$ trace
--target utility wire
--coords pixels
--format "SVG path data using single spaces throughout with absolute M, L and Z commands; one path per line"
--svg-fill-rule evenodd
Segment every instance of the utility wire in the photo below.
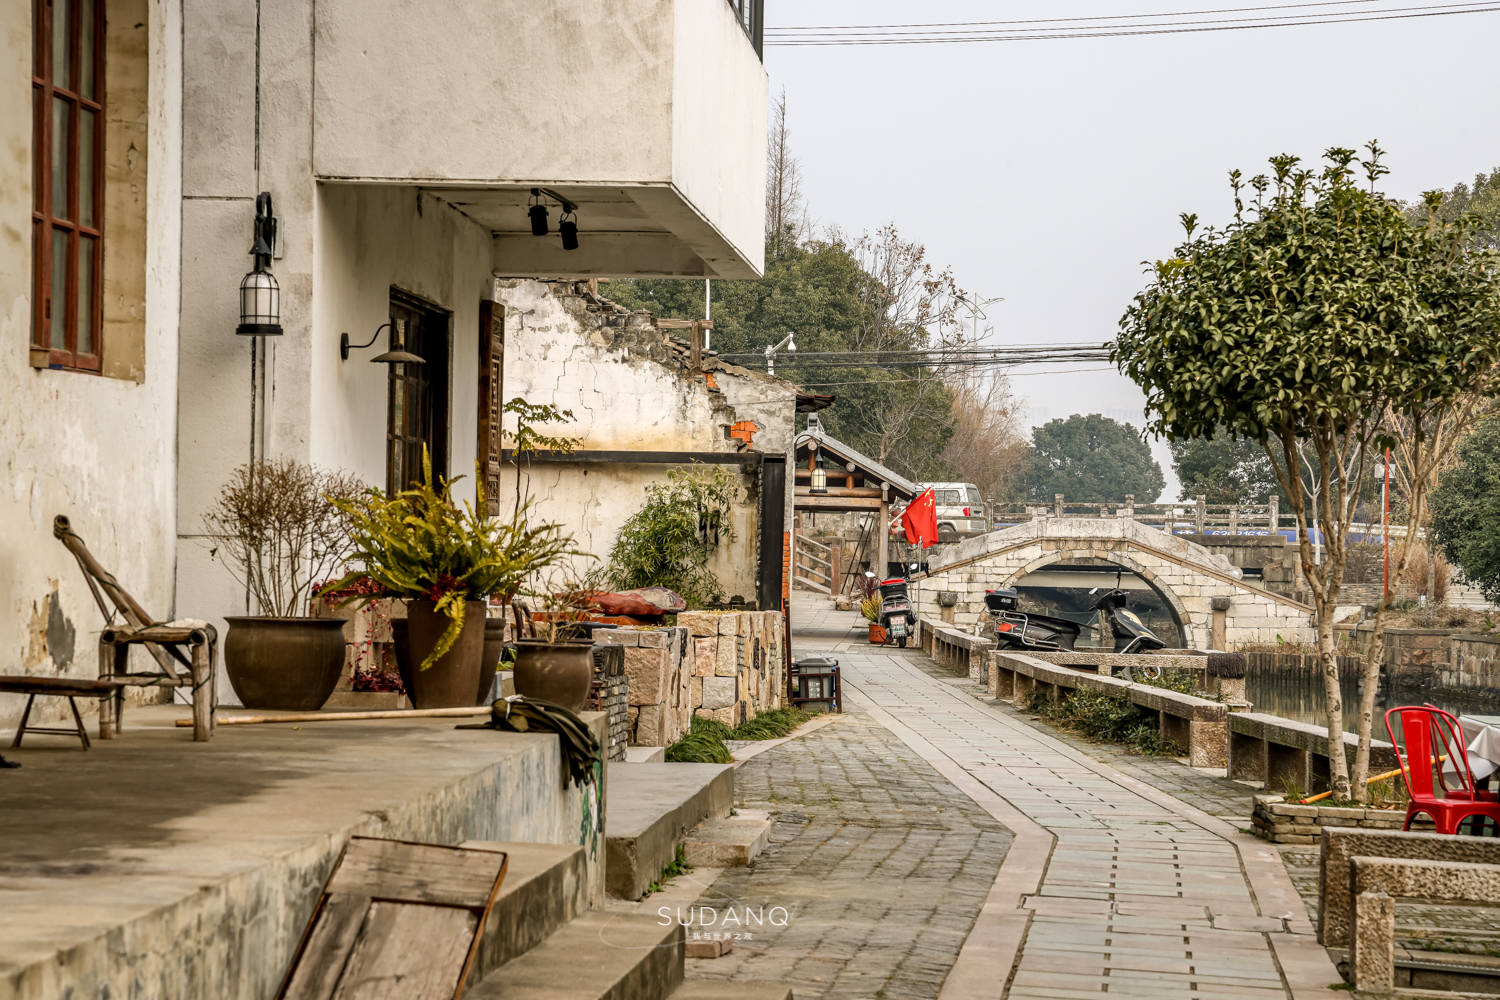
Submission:
M 788 47 L 944 44 L 987 42 L 1011 42 L 1145 36 L 1368 22 L 1391 21 L 1500 11 L 1500 5 L 1466 6 L 1462 9 L 1393 8 L 1384 11 L 1338 13 L 1307 20 L 1240 19 L 1198 23 L 1194 26 L 1176 27 L 1124 27 L 1113 25 L 1084 26 L 1075 30 L 1035 31 L 1026 34 L 1000 32 L 957 36 L 950 34 L 932 34 L 916 37 L 892 37 L 887 34 L 823 38 L 789 35 L 766 37 L 765 45 Z M 1195 25 L 1195 22 L 1167 22 L 1169 23 Z M 1411 10 L 1408 14 L 1395 12 L 1400 10 Z M 1307 15 L 1284 15 L 1289 18 Z
M 766 27 L 765 33 L 823 30 L 844 30 L 916 28 L 965 27 L 971 26 L 1081 22 L 1105 19 L 1116 20 L 1139 19 L 1155 17 L 1190 16 L 1224 13 L 1247 13 L 1256 11 L 1316 7 L 1343 6 L 1357 4 L 1367 5 L 1375 0 L 1324 0 L 1320 2 L 1287 3 L 1253 7 L 1221 8 L 1174 12 L 1160 12 L 1122 15 L 1103 15 L 1060 18 L 1043 18 L 1012 20 L 914 23 L 904 23 L 877 25 L 825 25 Z

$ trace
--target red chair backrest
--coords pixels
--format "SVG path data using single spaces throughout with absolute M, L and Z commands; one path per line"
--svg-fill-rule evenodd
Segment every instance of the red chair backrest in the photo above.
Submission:
M 1443 764 L 1434 758 L 1445 755 L 1452 763 L 1461 784 L 1457 790 L 1473 791 L 1475 785 L 1470 772 L 1462 739 L 1462 730 L 1455 718 L 1448 713 L 1431 706 L 1399 706 L 1385 712 L 1385 724 L 1401 765 L 1409 796 L 1413 799 L 1437 797 L 1436 790 L 1439 785 L 1449 792 L 1442 776 Z M 1391 722 L 1393 714 L 1400 720 L 1401 736 L 1398 740 Z

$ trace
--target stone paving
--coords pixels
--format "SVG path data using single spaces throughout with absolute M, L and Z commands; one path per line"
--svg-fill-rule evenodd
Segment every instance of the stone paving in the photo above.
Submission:
M 793 987 L 797 998 L 933 998 L 955 959 L 994 880 L 1012 837 L 1003 827 L 866 713 L 855 709 L 831 725 L 752 758 L 736 772 L 736 805 L 775 812 L 770 845 L 752 867 L 725 869 L 697 903 L 714 907 L 722 927 L 728 912 L 769 913 L 773 907 L 786 907 L 786 927 L 748 926 L 729 954 L 714 960 L 690 961 L 691 977 L 775 980 Z
M 749 978 L 775 973 L 805 996 L 933 997 L 955 956 L 955 938 L 976 927 L 954 970 L 946 996 L 1043 998 L 1109 995 L 1200 998 L 1322 996 L 1338 978 L 1325 953 L 1309 940 L 1310 926 L 1273 849 L 1237 832 L 1235 828 L 1081 752 L 1006 708 L 979 702 L 915 652 L 873 648 L 860 641 L 857 617 L 801 603 L 794 611 L 795 652 L 835 649 L 843 669 L 850 715 L 835 725 L 755 758 L 742 767 L 737 786 L 780 813 L 773 845 L 753 867 L 721 875 L 708 897 L 762 898 L 768 890 L 831 904 L 819 923 L 792 923 L 778 938 L 740 944 L 725 958 L 695 962 L 693 974 Z M 1002 871 L 976 924 L 983 868 L 940 853 L 943 881 L 973 878 L 956 893 L 931 885 L 952 904 L 904 916 L 894 911 L 878 922 L 839 929 L 850 914 L 895 901 L 882 877 L 901 868 L 864 855 L 856 835 L 839 833 L 848 818 L 869 817 L 871 796 L 885 795 L 876 812 L 915 792 L 980 833 L 969 841 L 1004 837 L 951 799 L 953 782 L 1026 835 L 1028 851 L 1011 851 L 1030 872 Z M 885 759 L 826 760 L 834 739 L 856 742 Z M 996 906 L 998 887 L 1030 878 L 1031 890 L 1010 896 L 1013 915 Z M 999 939 L 1013 925 L 1017 940 L 1008 953 Z M 886 951 L 910 964 L 895 974 Z M 923 761 L 948 779 L 932 781 Z M 836 756 L 862 753 L 848 742 Z M 825 798 L 814 814 L 806 799 Z M 1223 812 L 1235 812 L 1224 789 Z

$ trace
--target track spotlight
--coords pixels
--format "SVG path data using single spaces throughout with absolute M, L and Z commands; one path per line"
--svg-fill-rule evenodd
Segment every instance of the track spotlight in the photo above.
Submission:
M 544 236 L 548 234 L 547 206 L 542 202 L 540 189 L 533 188 L 531 192 L 531 200 L 528 211 L 530 218 L 532 236 Z
M 578 235 L 577 217 L 576 212 L 568 211 L 559 220 L 559 232 L 561 236 L 562 247 L 564 251 L 572 251 L 578 249 L 579 244 Z

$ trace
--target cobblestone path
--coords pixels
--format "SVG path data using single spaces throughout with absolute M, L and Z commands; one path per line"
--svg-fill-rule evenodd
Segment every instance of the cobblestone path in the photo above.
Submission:
M 1325 997 L 1338 976 L 1320 947 L 1274 849 L 1236 831 L 1240 794 L 1230 784 L 1216 785 L 1200 811 L 1165 792 L 1194 793 L 1197 775 L 1186 769 L 1130 776 L 1004 707 L 982 703 L 918 652 L 879 649 L 862 643 L 858 617 L 804 607 L 794 620 L 796 654 L 832 649 L 841 661 L 850 715 L 829 727 L 746 762 L 736 784 L 747 804 L 757 799 L 779 814 L 772 846 L 753 867 L 721 875 L 708 896 L 757 903 L 779 892 L 804 907 L 779 936 L 741 944 L 726 958 L 694 962 L 693 976 L 778 977 L 806 996 L 875 997 L 1040 998 L 1111 996 L 1186 998 Z M 899 844 L 931 844 L 932 878 L 906 889 Z M 987 818 L 1004 819 L 1019 835 L 980 909 L 995 853 L 979 846 L 1005 837 Z M 941 826 L 913 821 L 918 802 Z M 956 788 L 984 809 L 976 811 L 951 797 Z
M 722 914 L 735 907 L 759 914 L 779 906 L 788 910 L 787 927 L 757 926 L 723 958 L 691 962 L 691 976 L 773 980 L 791 985 L 797 998 L 932 998 L 937 994 L 995 878 L 1012 836 L 1003 827 L 867 714 L 854 710 L 833 724 L 752 758 L 736 772 L 736 804 L 775 812 L 771 844 L 751 868 L 727 868 L 698 901 Z

